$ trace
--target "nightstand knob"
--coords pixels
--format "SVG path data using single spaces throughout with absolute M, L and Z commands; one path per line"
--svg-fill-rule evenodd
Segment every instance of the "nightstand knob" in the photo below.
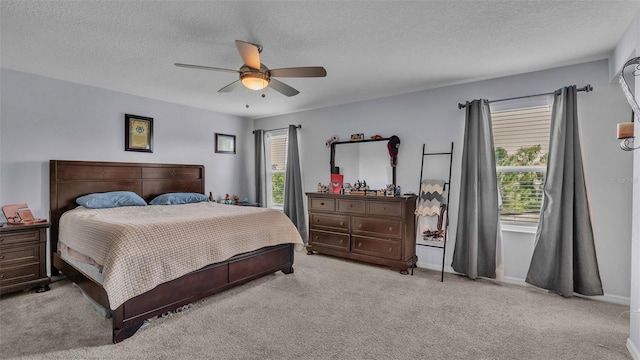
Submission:
M 4 241 L 4 237 L 0 237 L 0 242 Z
M 343 244 L 343 240 L 342 238 L 339 242 L 339 244 Z
M 362 243 L 360 241 L 358 244 L 358 247 L 362 247 Z
M 319 236 L 315 236 L 314 238 L 315 240 L 319 240 Z
M 359 223 L 358 228 L 362 228 L 362 224 L 360 224 Z
M 389 231 L 393 231 L 393 227 L 389 227 Z
M 0 255 L 0 259 L 4 259 L 6 257 L 4 255 Z
M 342 220 L 339 224 L 340 226 L 344 225 L 344 223 Z
M 388 252 L 392 252 L 393 249 L 391 248 L 393 247 L 389 247 Z
M 3 279 L 4 278 L 4 274 L 0 274 L 0 279 Z
M 321 202 L 320 205 L 323 206 L 326 204 L 323 202 Z

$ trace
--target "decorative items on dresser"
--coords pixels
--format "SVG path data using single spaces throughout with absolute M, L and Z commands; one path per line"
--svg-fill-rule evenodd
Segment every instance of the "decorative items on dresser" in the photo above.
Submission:
M 8 293 L 38 287 L 37 292 L 49 291 L 50 278 L 46 274 L 46 252 L 47 230 L 51 224 L 47 222 L 28 225 L 13 225 L 7 224 L 0 227 L 0 294 Z
M 308 254 L 319 253 L 381 265 L 399 269 L 402 274 L 408 274 L 408 269 L 414 267 L 417 260 L 415 253 L 416 247 L 416 235 L 413 215 L 415 210 L 416 195 L 395 197 L 346 195 L 323 193 L 307 193 L 308 201 L 310 238 L 307 248 Z

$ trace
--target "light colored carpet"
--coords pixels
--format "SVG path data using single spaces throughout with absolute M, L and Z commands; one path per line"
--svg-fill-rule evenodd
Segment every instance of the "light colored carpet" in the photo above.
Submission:
M 630 359 L 625 344 L 629 329 L 628 307 L 581 298 L 565 298 L 527 287 L 499 284 L 447 274 L 444 283 L 440 283 L 438 272 L 417 269 L 414 276 L 404 276 L 393 270 L 319 255 L 296 253 L 295 274 L 285 275 L 280 272 L 198 302 L 191 310 L 165 318 L 156 319 L 132 337 L 119 344 L 110 344 L 110 320 L 102 318 L 90 307 L 77 288 L 65 281 L 52 284 L 52 290 L 43 294 L 23 293 L 8 296 L 0 300 L 0 358 L 23 357 L 29 359 L 109 359 L 117 358 L 164 359 Z M 60 328 L 54 323 L 64 321 Z

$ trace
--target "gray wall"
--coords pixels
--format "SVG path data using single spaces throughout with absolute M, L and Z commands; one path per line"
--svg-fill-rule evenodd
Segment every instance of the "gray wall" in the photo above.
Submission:
M 35 216 L 48 218 L 49 194 L 48 161 L 52 159 L 186 164 L 205 164 L 206 191 L 220 197 L 227 193 L 248 196 L 248 172 L 253 172 L 252 168 L 246 166 L 248 158 L 253 158 L 253 153 L 243 145 L 252 141 L 250 122 L 242 118 L 57 80 L 8 70 L 1 69 L 0 152 L 0 204 L 27 202 Z M 124 152 L 124 113 L 154 118 L 154 136 L 153 153 Z M 214 153 L 214 136 L 216 132 L 236 135 L 238 146 L 236 155 Z
M 329 184 L 329 151 L 324 142 L 333 135 L 338 135 L 342 141 L 348 139 L 350 134 L 365 133 L 365 138 L 377 134 L 384 136 L 398 135 L 401 140 L 397 172 L 398 185 L 405 191 L 418 191 L 420 172 L 422 144 L 427 143 L 427 151 L 446 151 L 454 141 L 454 160 L 450 206 L 450 239 L 455 239 L 457 220 L 462 138 L 464 131 L 464 111 L 458 109 L 457 103 L 478 98 L 497 99 L 549 92 L 573 83 L 580 87 L 590 83 L 595 89 L 590 93 L 579 93 L 579 115 L 595 224 L 597 252 L 606 299 L 628 304 L 630 291 L 630 245 L 631 217 L 630 213 L 632 185 L 624 180 L 632 177 L 632 154 L 620 151 L 615 135 L 616 119 L 629 119 L 629 108 L 618 85 L 609 83 L 607 60 L 436 89 L 387 98 L 254 120 L 255 128 L 269 129 L 300 123 L 300 152 L 306 191 L 316 191 L 318 182 Z M 523 283 L 534 246 L 534 233 L 504 232 L 505 280 L 516 283 Z M 418 247 L 419 266 L 438 269 L 441 261 L 441 250 Z M 425 178 L 445 178 L 449 163 L 434 160 L 426 165 Z M 450 265 L 453 252 L 453 240 L 447 249 L 446 264 Z

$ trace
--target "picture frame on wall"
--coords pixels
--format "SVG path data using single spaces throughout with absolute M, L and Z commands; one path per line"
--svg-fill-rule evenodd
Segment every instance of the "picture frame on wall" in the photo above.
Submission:
M 227 134 L 215 133 L 215 153 L 232 154 L 236 154 L 236 136 Z
M 125 151 L 144 152 L 153 153 L 153 118 L 129 114 L 125 114 Z

